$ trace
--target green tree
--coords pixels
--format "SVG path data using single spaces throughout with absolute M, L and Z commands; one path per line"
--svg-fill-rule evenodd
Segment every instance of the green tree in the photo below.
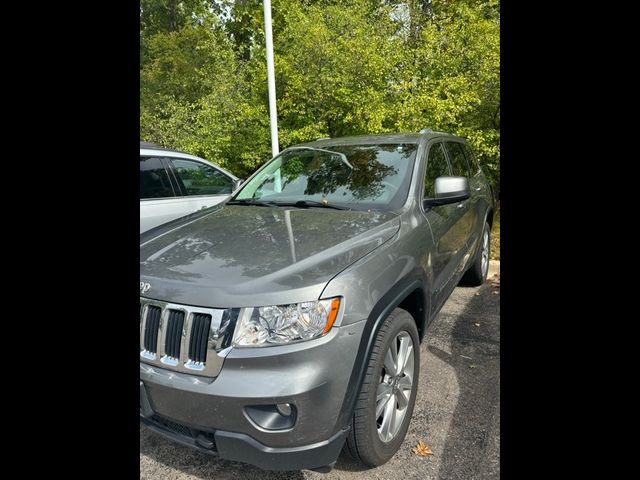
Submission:
M 177 31 L 187 25 L 194 25 L 206 18 L 209 11 L 208 6 L 209 2 L 205 0 L 140 0 L 140 39 L 141 63 L 145 63 L 149 57 L 147 47 L 147 40 L 154 35 L 161 32 L 172 32 Z
M 390 128 L 385 123 L 389 107 L 393 102 L 393 85 L 395 72 L 402 48 L 401 40 L 394 36 L 396 26 L 390 16 L 390 7 L 384 5 L 372 10 L 371 2 L 352 1 L 339 4 L 335 2 L 315 2 L 309 5 L 293 1 L 283 15 L 283 24 L 275 42 L 277 88 L 279 97 L 278 106 L 283 128 L 282 139 L 285 144 L 314 139 L 320 136 L 340 136 L 384 131 Z
M 495 0 L 483 1 L 434 2 L 428 14 L 420 13 L 423 22 L 418 41 L 405 50 L 406 60 L 403 78 L 399 92 L 394 124 L 396 129 L 413 131 L 426 127 L 458 134 L 468 139 L 476 151 L 484 170 L 488 173 L 494 184 L 499 188 L 500 90 L 499 36 L 499 2 Z
M 416 131 L 426 127 L 459 134 L 469 140 L 498 190 L 500 153 L 499 0 L 273 0 L 273 22 L 280 147 L 323 137 L 401 131 Z M 269 126 L 262 1 L 258 0 L 171 1 L 167 0 L 145 0 L 141 2 L 141 138 L 194 153 L 225 166 L 241 177 L 247 176 L 270 157 Z

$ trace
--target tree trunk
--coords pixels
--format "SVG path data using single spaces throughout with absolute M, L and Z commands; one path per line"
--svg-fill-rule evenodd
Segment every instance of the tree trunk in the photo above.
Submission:
M 177 0 L 168 0 L 167 5 L 167 24 L 168 32 L 172 32 L 177 30 L 176 19 L 176 14 Z

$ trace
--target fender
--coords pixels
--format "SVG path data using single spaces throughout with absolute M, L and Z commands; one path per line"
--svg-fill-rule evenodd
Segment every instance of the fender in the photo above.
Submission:
M 341 429 L 346 428 L 351 421 L 355 407 L 356 401 L 359 395 L 376 337 L 383 323 L 392 312 L 399 305 L 416 289 L 421 289 L 425 292 L 429 292 L 426 275 L 421 269 L 416 268 L 397 283 L 378 301 L 367 318 L 350 378 L 346 396 L 343 402 L 340 415 L 336 424 Z M 431 318 L 430 311 L 430 298 L 425 294 L 424 303 L 425 314 L 421 325 L 418 325 L 418 330 L 424 332 Z

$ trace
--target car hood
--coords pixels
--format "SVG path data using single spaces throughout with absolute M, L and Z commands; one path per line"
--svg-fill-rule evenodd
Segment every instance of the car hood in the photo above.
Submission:
M 290 303 L 317 299 L 329 280 L 350 265 L 388 240 L 398 231 L 400 223 L 398 215 L 390 212 L 343 211 L 316 208 L 302 209 L 290 209 L 271 207 L 225 205 L 212 209 L 209 213 L 143 243 L 140 247 L 140 280 L 151 285 L 144 297 L 189 305 L 225 308 Z

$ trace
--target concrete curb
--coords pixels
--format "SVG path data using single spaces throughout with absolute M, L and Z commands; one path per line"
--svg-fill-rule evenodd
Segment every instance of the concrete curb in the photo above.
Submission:
M 500 261 L 498 260 L 490 260 L 489 265 L 488 276 L 489 280 L 493 278 L 494 274 L 498 274 L 499 277 L 500 273 Z

